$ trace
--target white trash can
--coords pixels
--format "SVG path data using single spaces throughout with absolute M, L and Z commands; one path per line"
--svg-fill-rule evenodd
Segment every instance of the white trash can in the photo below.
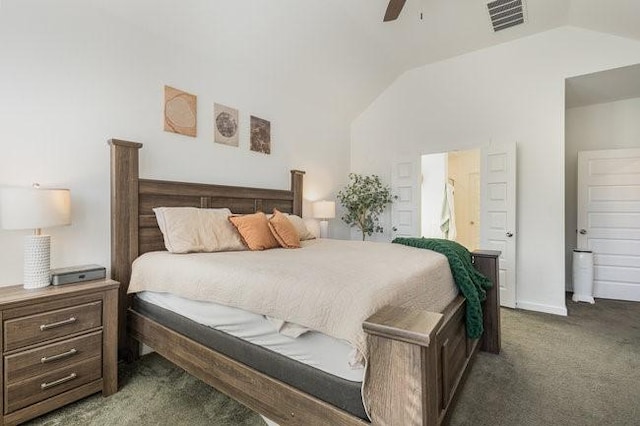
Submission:
M 594 284 L 593 279 L 593 252 L 588 250 L 573 249 L 573 293 L 572 300 L 575 302 L 587 302 L 593 304 L 595 303 L 593 296 L 593 288 Z

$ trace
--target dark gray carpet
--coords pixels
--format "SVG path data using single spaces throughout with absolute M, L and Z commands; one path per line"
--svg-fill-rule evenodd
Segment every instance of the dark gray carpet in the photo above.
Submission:
M 451 420 L 451 425 L 581 425 L 640 425 L 640 303 L 599 300 L 595 305 L 567 303 L 570 316 L 564 317 L 521 311 L 502 309 L 503 351 L 499 356 L 480 353 L 466 383 Z M 36 420 L 30 425 L 137 425 L 263 425 L 261 418 L 239 404 L 225 397 L 203 383 L 193 378 L 155 354 L 150 354 L 134 364 L 121 367 L 121 389 L 117 394 L 105 399 L 98 395 L 91 397 Z
M 605 300 L 599 300 L 593 305 L 567 300 L 568 317 L 522 311 L 502 309 L 502 354 L 496 356 L 480 352 L 451 420 L 451 425 L 577 425 L 640 425 L 640 303 Z

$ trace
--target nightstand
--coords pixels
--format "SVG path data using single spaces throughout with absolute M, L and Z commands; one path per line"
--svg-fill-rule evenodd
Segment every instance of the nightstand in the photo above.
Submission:
M 106 396 L 117 392 L 117 348 L 118 282 L 111 280 L 100 280 L 27 290 L 20 286 L 0 287 L 0 320 L 2 328 L 0 335 L 0 348 L 2 352 L 0 367 L 1 388 L 2 392 L 0 425 L 11 425 L 18 424 L 100 391 Z

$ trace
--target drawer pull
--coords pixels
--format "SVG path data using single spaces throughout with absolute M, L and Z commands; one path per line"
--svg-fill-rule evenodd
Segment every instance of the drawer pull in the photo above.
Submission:
M 54 381 L 47 383 L 42 383 L 41 386 L 41 390 L 45 390 L 52 387 L 65 383 L 76 378 L 78 374 L 74 373 L 72 373 L 69 375 Z
M 50 356 L 41 358 L 41 363 L 43 364 L 49 362 L 55 361 L 61 359 L 71 356 L 75 355 L 78 351 L 74 348 L 73 348 L 69 350 L 69 351 L 55 355 Z
M 69 319 L 60 321 L 58 322 L 48 324 L 44 324 L 40 325 L 40 330 L 43 331 L 54 328 L 74 323 L 77 319 L 74 317 L 70 317 Z

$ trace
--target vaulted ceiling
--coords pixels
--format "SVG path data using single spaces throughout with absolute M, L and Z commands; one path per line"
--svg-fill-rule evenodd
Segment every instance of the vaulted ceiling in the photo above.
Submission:
M 294 72 L 309 73 L 309 79 L 343 95 L 344 113 L 354 117 L 398 76 L 408 69 L 565 25 L 570 25 L 640 39 L 640 0 L 525 0 L 527 20 L 525 24 L 496 33 L 490 27 L 485 0 L 408 0 L 398 20 L 387 23 L 381 22 L 388 0 L 134 0 L 83 0 L 150 33 L 206 55 L 223 51 L 230 61 L 241 62 L 256 56 L 263 57 L 265 66 L 278 68 L 277 72 L 284 75 Z

